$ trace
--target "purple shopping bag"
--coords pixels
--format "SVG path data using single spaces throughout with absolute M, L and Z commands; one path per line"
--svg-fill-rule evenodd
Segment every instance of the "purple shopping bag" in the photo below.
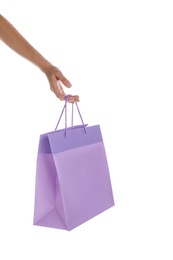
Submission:
M 37 159 L 36 170 L 35 196 L 34 217 L 34 225 L 67 230 L 69 231 L 89 220 L 113 206 L 114 206 L 114 201 L 110 177 L 107 159 L 100 127 L 99 125 L 89 126 L 84 124 L 77 103 L 75 103 L 83 124 L 70 127 L 67 127 L 67 103 L 69 95 L 67 95 L 63 109 L 56 127 L 55 131 L 40 135 Z M 65 128 L 57 131 L 57 127 L 65 110 Z

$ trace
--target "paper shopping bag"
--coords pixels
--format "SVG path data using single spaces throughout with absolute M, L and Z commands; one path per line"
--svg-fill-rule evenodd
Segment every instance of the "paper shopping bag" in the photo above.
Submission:
M 69 231 L 84 223 L 113 206 L 114 206 L 114 200 L 110 176 L 108 164 L 101 130 L 99 125 L 89 126 L 84 124 L 77 103 L 75 103 L 82 121 L 82 125 L 67 127 L 67 103 L 69 95 L 66 98 L 65 104 L 57 125 L 54 131 L 40 135 L 37 159 L 36 170 L 35 196 L 34 217 L 34 225 L 67 230 Z M 57 130 L 57 127 L 64 111 L 65 111 L 65 128 Z

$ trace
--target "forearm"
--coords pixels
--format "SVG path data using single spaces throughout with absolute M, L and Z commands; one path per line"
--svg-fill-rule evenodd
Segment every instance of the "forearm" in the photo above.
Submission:
M 9 47 L 14 51 L 24 58 L 31 62 L 38 67 L 44 72 L 51 66 L 51 63 L 46 60 L 27 40 L 20 34 L 8 20 L 1 15 L 0 16 L 0 39 Z

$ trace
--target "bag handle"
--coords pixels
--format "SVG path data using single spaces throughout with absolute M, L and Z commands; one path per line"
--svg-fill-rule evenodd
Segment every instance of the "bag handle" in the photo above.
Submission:
M 67 125 L 67 108 L 68 100 L 71 95 L 69 94 L 67 95 L 66 95 L 65 99 L 65 103 L 61 113 L 59 119 L 55 128 L 55 132 L 56 131 L 61 119 L 65 109 L 65 135 L 66 137 Z M 75 104 L 77 108 L 82 124 L 84 128 L 85 134 L 86 132 L 86 127 L 85 125 L 79 109 L 77 102 L 75 102 Z M 72 103 L 72 109 L 71 122 L 71 126 L 73 126 L 73 119 L 74 103 Z

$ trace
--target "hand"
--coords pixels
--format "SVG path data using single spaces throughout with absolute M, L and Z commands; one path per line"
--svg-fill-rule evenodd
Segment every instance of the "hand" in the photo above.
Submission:
M 45 72 L 46 75 L 48 79 L 50 86 L 51 91 L 53 91 L 57 97 L 61 100 L 65 100 L 66 95 L 63 89 L 62 84 L 62 82 L 65 87 L 69 88 L 71 87 L 71 83 L 69 81 L 62 73 L 57 67 L 50 65 L 48 69 Z M 73 95 L 69 97 L 68 102 L 70 103 L 79 102 L 79 96 L 77 95 Z

